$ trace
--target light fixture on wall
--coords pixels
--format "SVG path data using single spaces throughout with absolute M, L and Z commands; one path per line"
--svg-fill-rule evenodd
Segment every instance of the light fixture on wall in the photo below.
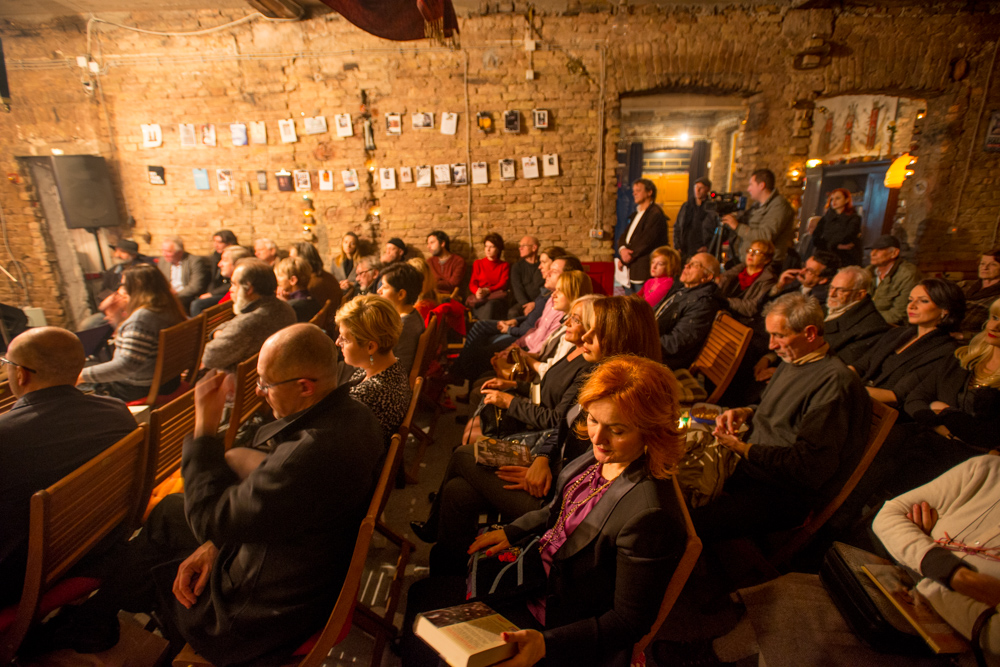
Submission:
M 293 0 L 247 0 L 249 5 L 258 11 L 265 17 L 271 19 L 297 20 L 304 15 L 304 8 Z
M 806 167 L 810 169 L 819 166 L 824 162 L 820 159 L 810 159 L 806 161 Z
M 887 171 L 884 181 L 885 188 L 896 189 L 901 188 L 905 180 L 914 174 L 913 168 L 918 158 L 908 153 L 905 153 L 894 160 Z

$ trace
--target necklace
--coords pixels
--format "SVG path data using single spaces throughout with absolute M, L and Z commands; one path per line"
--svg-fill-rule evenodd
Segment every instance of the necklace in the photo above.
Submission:
M 998 378 L 1000 380 L 1000 365 L 992 371 L 988 369 L 989 362 L 993 360 L 990 358 L 977 365 L 973 373 L 970 383 L 973 388 L 979 388 L 983 387 L 996 386 Z
M 559 516 L 553 528 L 546 532 L 540 540 L 539 545 L 540 550 L 547 544 L 552 542 L 560 531 L 564 531 L 566 521 L 571 517 L 585 504 L 599 494 L 603 493 L 614 480 L 608 480 L 596 488 L 587 496 L 581 500 L 575 501 L 569 501 L 574 495 L 581 485 L 585 483 L 592 484 L 599 473 L 600 463 L 595 463 L 582 474 L 577 479 L 565 492 Z

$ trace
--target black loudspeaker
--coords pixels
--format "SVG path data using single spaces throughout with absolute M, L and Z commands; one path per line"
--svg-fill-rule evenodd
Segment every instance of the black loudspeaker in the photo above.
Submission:
M 120 226 L 121 222 L 108 167 L 104 158 L 100 156 L 78 155 L 74 156 L 52 156 L 52 162 L 54 175 L 67 228 L 84 228 L 115 227 Z
M 11 101 L 2 46 L 2 41 L 0 41 L 0 111 L 10 112 L 10 105 Z

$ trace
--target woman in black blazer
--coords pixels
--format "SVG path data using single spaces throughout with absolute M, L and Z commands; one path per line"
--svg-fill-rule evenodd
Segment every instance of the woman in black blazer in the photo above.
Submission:
M 889 331 L 879 338 L 873 347 L 851 366 L 865 383 L 872 398 L 891 405 L 902 404 L 906 399 L 906 395 L 922 381 L 938 361 L 953 354 L 958 342 L 949 335 L 958 328 L 964 316 L 965 300 L 961 290 L 952 281 L 936 278 L 922 280 L 911 290 L 907 312 L 908 324 Z
M 518 644 L 518 664 L 533 665 L 544 657 L 544 665 L 629 665 L 633 646 L 650 630 L 667 586 L 686 544 L 683 517 L 668 474 L 684 452 L 678 424 L 677 384 L 670 370 L 657 362 L 630 355 L 612 358 L 599 365 L 580 392 L 580 403 L 588 414 L 585 427 L 592 450 L 569 463 L 558 476 L 556 494 L 550 504 L 527 514 L 504 528 L 482 534 L 470 545 L 469 554 L 483 548 L 489 556 L 525 538 L 540 536 L 541 557 L 546 573 L 545 586 L 521 600 L 493 605 L 523 630 L 505 636 L 505 641 Z M 411 587 L 407 615 L 449 602 L 441 593 L 457 583 L 451 604 L 461 603 L 465 579 L 432 577 Z M 436 664 L 436 656 L 413 637 L 404 640 L 404 665 Z

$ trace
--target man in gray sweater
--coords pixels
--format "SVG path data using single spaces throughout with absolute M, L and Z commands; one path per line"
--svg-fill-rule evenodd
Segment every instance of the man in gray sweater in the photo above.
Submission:
M 720 444 L 741 456 L 733 474 L 726 482 L 721 496 L 691 513 L 698 534 L 706 543 L 744 535 L 754 535 L 798 526 L 813 508 L 836 493 L 856 466 L 862 454 L 871 417 L 871 401 L 857 375 L 832 354 L 823 337 L 824 315 L 816 299 L 795 292 L 776 299 L 765 312 L 769 346 L 782 360 L 757 406 L 731 409 L 719 416 L 714 434 Z M 738 433 L 743 424 L 750 425 L 747 433 Z
M 273 270 L 263 261 L 253 258 L 245 258 L 238 261 L 231 278 L 230 287 L 234 304 L 235 317 L 222 325 L 214 332 L 213 339 L 206 345 L 202 360 L 203 366 L 207 368 L 233 372 L 238 364 L 257 353 L 267 338 L 279 330 L 296 323 L 295 311 L 288 303 L 276 297 L 277 281 Z

